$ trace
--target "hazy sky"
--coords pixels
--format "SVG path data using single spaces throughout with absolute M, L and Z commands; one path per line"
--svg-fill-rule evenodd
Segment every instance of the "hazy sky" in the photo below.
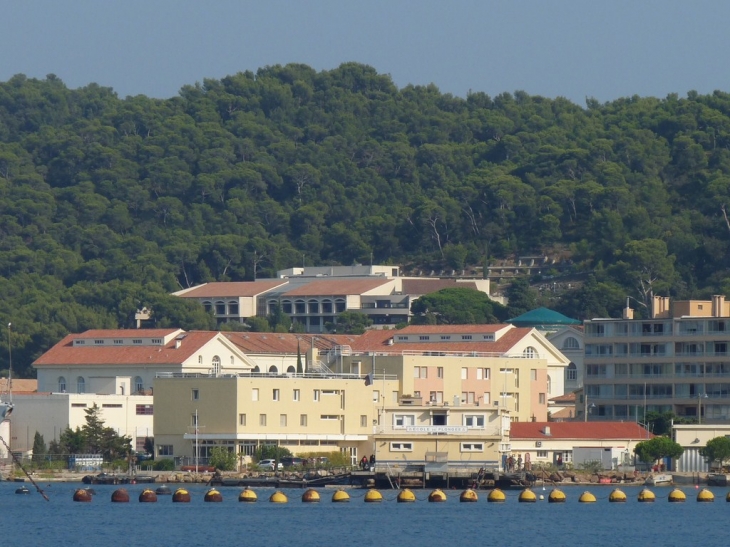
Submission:
M 156 97 L 173 97 L 183 85 L 274 64 L 305 63 L 318 70 L 334 68 L 343 62 L 354 61 L 371 65 L 379 72 L 390 74 L 397 86 L 435 83 L 442 91 L 464 96 L 470 90 L 495 94 L 520 90 L 549 97 L 564 96 L 583 106 L 587 96 L 603 101 L 636 94 L 664 97 L 669 93 L 730 91 L 730 73 L 724 60 L 730 49 L 730 2 L 725 0 L 501 0 L 0 0 L 0 81 L 19 73 L 41 78 L 52 72 L 72 88 L 93 82 L 114 88 L 120 96 L 143 94 Z

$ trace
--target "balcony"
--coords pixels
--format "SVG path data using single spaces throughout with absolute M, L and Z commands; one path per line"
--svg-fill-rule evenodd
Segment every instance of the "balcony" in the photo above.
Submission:
M 418 425 L 406 426 L 378 425 L 373 427 L 373 435 L 409 436 L 450 436 L 489 437 L 501 437 L 499 427 L 491 425 L 479 428 L 475 428 L 458 425 L 432 426 L 433 425 Z

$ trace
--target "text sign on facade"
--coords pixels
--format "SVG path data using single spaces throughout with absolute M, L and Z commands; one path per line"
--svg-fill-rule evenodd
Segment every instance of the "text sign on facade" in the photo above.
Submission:
M 445 434 L 454 433 L 466 433 L 469 429 L 465 426 L 408 426 L 406 429 L 407 432 L 412 433 L 447 433 Z

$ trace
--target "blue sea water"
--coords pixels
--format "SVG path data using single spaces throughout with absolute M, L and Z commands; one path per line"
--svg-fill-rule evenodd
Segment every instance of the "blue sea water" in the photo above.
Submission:
M 72 502 L 73 492 L 81 485 L 65 484 L 41 485 L 51 500 L 47 502 L 28 484 L 31 495 L 15 495 L 16 483 L 0 483 L 1 523 L 0 540 L 4 546 L 66 545 L 113 546 L 267 546 L 290 545 L 299 547 L 353 545 L 360 547 L 391 545 L 401 547 L 438 545 L 555 546 L 587 545 L 592 546 L 724 546 L 730 544 L 726 523 L 730 514 L 730 504 L 725 501 L 726 489 L 712 489 L 716 497 L 715 503 L 696 503 L 696 489 L 686 486 L 687 503 L 667 503 L 668 488 L 653 488 L 658 500 L 652 504 L 636 502 L 639 487 L 622 487 L 629 500 L 624 504 L 609 503 L 607 498 L 612 488 L 597 486 L 589 488 L 599 500 L 594 504 L 579 504 L 577 500 L 584 487 L 565 487 L 566 504 L 549 504 L 544 500 L 531 505 L 517 503 L 518 491 L 508 491 L 506 504 L 486 503 L 487 492 L 480 492 L 478 503 L 459 503 L 459 491 L 447 491 L 447 503 L 427 503 L 428 491 L 415 491 L 419 501 L 412 504 L 397 504 L 394 491 L 383 491 L 385 501 L 380 504 L 363 503 L 364 490 L 349 490 L 352 500 L 346 504 L 331 504 L 332 489 L 321 489 L 322 502 L 318 504 L 301 503 L 302 490 L 285 490 L 290 503 L 282 505 L 268 503 L 272 489 L 255 489 L 260 500 L 255 504 L 238 503 L 239 488 L 221 488 L 223 503 L 206 503 L 202 500 L 206 489 L 203 485 L 189 487 L 192 503 L 172 503 L 170 496 L 160 496 L 157 503 L 140 503 L 136 500 L 145 485 L 128 485 L 131 503 L 110 503 L 115 486 L 95 486 L 96 495 L 91 503 Z M 550 491 L 537 488 L 535 493 L 547 496 Z

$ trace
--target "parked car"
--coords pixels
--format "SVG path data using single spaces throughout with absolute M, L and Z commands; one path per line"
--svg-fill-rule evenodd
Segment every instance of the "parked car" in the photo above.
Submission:
M 260 469 L 272 471 L 276 468 L 274 468 L 276 461 L 273 459 L 265 459 L 260 461 L 259 461 L 257 465 Z M 278 470 L 282 470 L 283 466 L 281 462 L 279 462 L 277 468 Z
M 295 466 L 304 466 L 304 459 L 297 457 L 284 457 L 280 459 L 282 463 L 284 468 Z

